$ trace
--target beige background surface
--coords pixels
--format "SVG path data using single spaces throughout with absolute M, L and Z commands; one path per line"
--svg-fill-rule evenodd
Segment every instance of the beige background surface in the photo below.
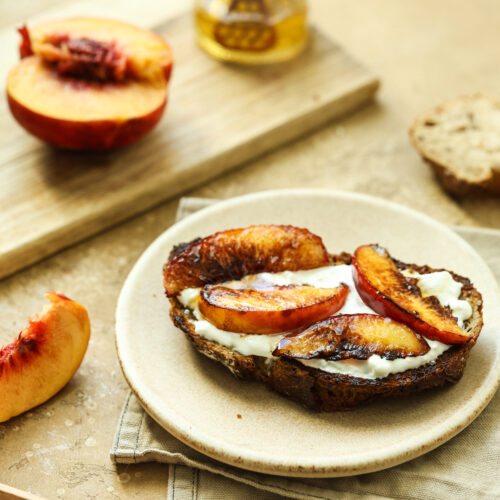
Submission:
M 247 165 L 235 172 L 194 191 L 193 195 L 224 198 L 243 193 L 270 188 L 303 186 L 347 189 L 376 195 L 414 207 L 447 223 L 500 227 L 500 199 L 482 198 L 458 203 L 444 194 L 408 143 L 406 129 L 416 113 L 443 100 L 468 92 L 484 91 L 500 98 L 497 54 L 500 43 L 500 4 L 493 0 L 470 2 L 423 0 L 416 2 L 401 2 L 397 0 L 375 0 L 363 3 L 331 0 L 311 1 L 311 19 L 382 77 L 382 86 L 377 103 L 352 116 Z M 0 343 L 10 341 L 26 322 L 26 318 L 41 308 L 45 290 L 57 289 L 87 305 L 92 320 L 93 335 L 87 356 L 78 374 L 60 394 L 41 407 L 0 427 L 0 481 L 53 498 L 142 498 L 146 490 L 150 498 L 162 498 L 166 491 L 166 469 L 159 465 L 145 465 L 115 469 L 108 457 L 116 423 L 127 389 L 117 364 L 113 345 L 114 309 L 121 284 L 137 258 L 153 239 L 173 222 L 177 201 L 174 200 L 12 277 L 0 283 L 0 310 L 3 320 Z M 48 6 L 46 17 L 68 10 L 111 15 L 146 25 L 160 15 L 168 15 L 185 7 L 186 2 L 97 0 L 81 4 L 58 0 L 30 1 L 20 0 L 1 7 L 0 26 L 0 72 L 5 75 L 6 69 L 15 62 L 17 39 L 10 26 L 21 21 L 35 19 Z

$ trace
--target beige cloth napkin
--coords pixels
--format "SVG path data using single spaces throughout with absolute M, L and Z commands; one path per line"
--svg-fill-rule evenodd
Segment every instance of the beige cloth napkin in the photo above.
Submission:
M 134 395 L 130 393 L 122 411 L 113 447 L 110 453 L 115 462 L 128 464 L 152 461 L 170 464 L 167 499 L 172 500 L 214 500 L 224 498 L 252 499 L 256 498 L 273 499 L 284 497 L 315 500 L 330 499 L 354 500 L 365 499 L 496 499 L 500 498 L 499 452 L 500 448 L 500 396 L 495 396 L 488 406 L 474 422 L 457 436 L 437 449 L 419 458 L 384 471 L 352 477 L 327 479 L 305 479 L 280 477 L 250 472 L 220 463 L 199 453 L 180 442 L 161 427 L 145 412 Z M 500 283 L 500 231 L 481 229 L 455 227 L 456 231 L 470 243 L 484 258 Z M 178 220 L 216 201 L 197 198 L 182 198 L 177 215 Z

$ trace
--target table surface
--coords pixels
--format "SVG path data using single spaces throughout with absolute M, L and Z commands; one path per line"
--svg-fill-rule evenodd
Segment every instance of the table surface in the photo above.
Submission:
M 193 196 L 226 198 L 250 192 L 281 187 L 324 187 L 368 193 L 412 207 L 447 223 L 500 228 L 500 199 L 482 197 L 463 201 L 454 200 L 442 191 L 430 171 L 409 145 L 407 129 L 415 115 L 436 104 L 459 95 L 481 91 L 500 98 L 500 74 L 497 69 L 497 54 L 500 43 L 500 3 L 490 0 L 456 4 L 453 0 L 406 2 L 395 0 L 373 0 L 362 4 L 337 0 L 311 0 L 311 20 L 381 77 L 382 85 L 375 103 L 302 139 L 277 150 L 189 193 Z M 125 467 L 112 465 L 108 456 L 123 401 L 128 390 L 118 365 L 114 348 L 114 310 L 122 282 L 138 257 L 156 237 L 173 223 L 178 202 L 177 198 L 0 282 L 0 305 L 4 326 L 0 332 L 0 345 L 10 341 L 25 324 L 27 317 L 42 309 L 44 291 L 56 289 L 83 303 L 88 309 L 92 323 L 92 339 L 84 362 L 74 378 L 59 394 L 37 409 L 0 426 L 0 481 L 50 498 L 145 498 L 163 498 L 166 492 L 167 468 L 156 463 Z M 16 62 L 17 38 L 12 27 L 19 24 L 78 12 L 111 16 L 150 26 L 187 8 L 183 1 L 117 0 L 74 2 L 66 0 L 16 0 L 0 15 L 0 70 L 4 78 L 8 68 Z

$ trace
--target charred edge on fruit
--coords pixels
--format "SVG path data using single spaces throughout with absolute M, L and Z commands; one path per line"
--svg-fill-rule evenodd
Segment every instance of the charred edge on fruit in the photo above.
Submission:
M 171 251 L 168 257 L 168 261 L 165 265 L 164 267 L 164 271 L 166 270 L 166 266 L 176 257 L 180 254 L 198 243 L 203 239 L 199 237 L 198 237 L 189 242 L 183 243 L 182 243 L 175 245 L 174 246 Z
M 221 304 L 215 300 L 214 302 L 207 294 L 213 291 L 218 292 L 218 288 L 225 293 L 233 297 L 238 298 L 238 289 L 234 289 L 217 285 L 207 285 L 201 290 L 200 294 L 201 298 L 209 305 L 220 309 L 232 311 L 236 313 L 257 312 L 267 312 L 267 311 L 250 307 L 246 307 L 240 304 L 240 309 L 236 309 L 231 305 Z M 345 293 L 346 289 L 349 291 L 348 285 L 341 283 L 336 287 L 332 289 L 337 293 L 328 295 L 318 301 L 307 303 L 298 307 L 293 307 L 289 309 L 274 310 L 269 312 L 275 312 L 285 317 L 291 315 L 296 311 L 318 306 L 330 301 L 337 296 Z M 292 289 L 308 285 L 273 285 L 274 290 Z M 251 295 L 255 292 L 259 293 L 262 290 L 254 290 L 250 288 L 248 289 L 243 289 Z
M 324 359 L 332 361 L 336 361 L 349 359 L 364 360 L 368 359 L 371 355 L 376 354 L 376 351 L 368 346 L 364 346 L 353 343 L 351 338 L 340 339 L 340 342 L 335 346 L 335 350 Z M 393 350 L 391 351 L 386 351 L 382 354 L 379 355 L 385 359 L 391 360 L 412 355 L 403 354 Z
M 443 316 L 453 320 L 457 325 L 458 323 L 457 319 L 453 316 L 452 311 L 449 306 L 443 306 L 435 296 L 431 296 L 423 297 L 420 288 L 417 286 L 418 278 L 408 278 L 401 274 L 401 270 L 398 268 L 393 274 L 398 286 L 393 289 L 395 294 L 412 295 L 422 300 L 428 308 L 436 312 L 439 316 Z M 381 293 L 385 300 L 389 301 L 400 309 L 409 313 L 415 316 L 420 316 L 420 312 L 415 310 L 413 311 L 409 311 L 397 305 L 394 301 L 384 294 Z M 396 266 L 397 267 L 397 262 L 391 258 Z M 403 276 L 403 280 L 401 280 L 401 276 Z
M 409 269 L 421 274 L 425 274 L 437 272 L 448 272 L 454 280 L 462 284 L 462 290 L 459 298 L 462 299 L 471 300 L 474 296 L 474 300 L 479 304 L 478 309 L 478 313 L 481 314 L 483 306 L 482 297 L 479 291 L 475 289 L 473 284 L 469 278 L 460 275 L 454 272 L 444 268 L 433 268 L 427 265 L 416 265 L 403 262 L 393 258 L 392 259 L 400 271 Z M 470 320 L 466 320 L 462 328 L 467 334 L 469 331 Z M 465 342 L 475 344 L 476 339 L 475 337 L 472 337 Z M 481 318 L 481 326 L 480 331 L 483 325 L 483 322 Z
M 244 239 L 238 242 L 216 241 L 220 237 L 225 238 L 224 230 L 204 238 L 197 238 L 188 243 L 182 243 L 175 246 L 170 254 L 168 263 L 163 268 L 165 277 L 171 263 L 185 261 L 191 264 L 190 268 L 184 269 L 189 281 L 201 285 L 214 284 L 230 280 L 237 280 L 247 275 L 259 273 L 274 268 L 276 256 L 272 251 L 264 258 L 260 256 L 253 245 L 248 245 Z M 299 231 L 307 231 L 311 241 L 316 240 L 320 242 L 328 260 L 328 255 L 320 237 L 302 228 L 297 228 L 293 226 L 274 226 L 286 232 Z M 274 247 L 279 249 L 279 253 L 284 253 L 288 250 L 296 248 L 296 242 L 292 238 L 285 242 L 281 240 L 276 241 Z M 239 228 L 230 231 L 242 231 L 249 228 Z M 210 237 L 210 242 L 206 241 Z
M 314 351 L 309 354 L 298 354 L 286 349 L 286 346 L 277 348 L 272 352 L 273 356 L 281 358 L 305 360 L 318 359 L 323 359 L 329 361 L 358 360 L 366 360 L 376 353 L 384 359 L 391 360 L 402 358 L 418 356 L 416 354 L 408 353 L 396 350 L 386 350 L 382 353 L 372 348 L 354 343 L 351 338 L 345 338 L 335 342 L 331 342 L 323 349 Z
M 273 352 L 273 356 L 291 359 L 300 359 L 304 360 L 317 359 L 323 359 L 331 361 L 338 361 L 350 359 L 365 360 L 376 353 L 386 360 L 419 356 L 431 350 L 424 340 L 427 349 L 418 353 L 409 352 L 402 349 L 378 349 L 372 344 L 357 343 L 358 336 L 350 330 L 350 324 L 335 323 L 335 318 L 330 318 L 305 327 L 284 337 Z M 322 338 L 323 346 L 306 353 L 294 352 L 288 347 L 295 338 L 303 336 L 306 344 L 308 335 L 313 335 L 317 338 Z M 421 340 L 421 334 L 414 333 Z M 299 351 L 302 346 L 298 345 Z
M 401 274 L 401 271 L 410 268 L 407 264 L 392 258 L 385 249 L 377 244 L 375 246 L 378 251 L 384 251 L 387 256 L 391 259 L 398 269 L 393 271 L 394 279 L 398 286 L 393 289 L 395 294 L 412 295 L 422 300 L 428 308 L 436 312 L 440 316 L 451 320 L 458 325 L 458 320 L 453 315 L 451 309 L 447 306 L 443 306 L 435 296 L 423 297 L 420 288 L 416 286 L 417 278 L 408 278 Z M 381 291 L 375 289 L 374 285 L 365 277 L 371 287 L 376 290 L 376 294 L 380 296 L 386 301 L 390 303 L 397 309 L 403 313 L 410 314 L 418 321 L 425 323 L 420 317 L 420 312 L 415 310 L 411 311 L 406 309 L 398 304 L 392 299 Z M 428 266 L 421 266 L 418 274 L 425 274 L 432 269 Z M 470 287 L 470 280 L 463 278 L 468 284 Z M 459 276 L 451 273 L 454 278 Z M 437 272 L 442 270 L 435 270 L 431 272 Z M 442 271 L 448 271 L 443 268 Z

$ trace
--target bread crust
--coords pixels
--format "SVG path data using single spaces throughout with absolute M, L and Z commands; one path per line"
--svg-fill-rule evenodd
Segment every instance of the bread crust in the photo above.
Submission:
M 458 177 L 446 166 L 433 159 L 422 150 L 412 139 L 413 143 L 420 154 L 426 162 L 432 169 L 443 187 L 451 194 L 458 197 L 469 196 L 483 196 L 485 192 L 494 195 L 500 195 L 500 171 L 494 170 L 488 179 L 478 183 L 472 183 L 462 178 Z
M 474 102 L 475 99 L 484 99 L 489 101 L 495 106 L 500 106 L 494 99 L 481 94 L 462 97 L 443 105 L 437 107 L 419 117 L 413 122 L 408 131 L 411 142 L 421 156 L 430 166 L 445 189 L 454 196 L 477 196 L 486 193 L 494 195 L 500 195 L 500 169 L 492 167 L 487 177 L 482 180 L 477 182 L 473 182 L 462 176 L 458 176 L 449 166 L 438 160 L 436 156 L 430 153 L 426 148 L 425 143 L 419 139 L 419 130 L 423 129 L 428 121 L 433 121 L 435 116 L 446 112 L 448 108 L 461 101 L 466 102 Z
M 183 331 L 188 339 L 199 352 L 227 367 L 236 377 L 246 380 L 257 380 L 263 382 L 271 389 L 313 410 L 326 411 L 349 410 L 366 403 L 383 398 L 392 398 L 405 396 L 431 388 L 457 382 L 463 374 L 470 350 L 474 344 L 482 327 L 482 297 L 468 279 L 449 271 L 453 278 L 463 284 L 461 298 L 468 300 L 473 310 L 472 316 L 465 324 L 466 330 L 473 334 L 473 338 L 464 344 L 452 346 L 435 361 L 418 368 L 376 379 L 365 379 L 342 374 L 329 373 L 305 365 L 295 360 L 280 358 L 270 359 L 258 356 L 245 356 L 213 341 L 205 339 L 197 334 L 194 329 L 195 316 L 175 298 L 170 298 L 171 308 L 170 315 L 175 325 Z M 444 270 L 395 261 L 400 270 L 410 269 L 422 274 Z M 331 265 L 351 264 L 351 256 L 345 253 L 331 257 Z

